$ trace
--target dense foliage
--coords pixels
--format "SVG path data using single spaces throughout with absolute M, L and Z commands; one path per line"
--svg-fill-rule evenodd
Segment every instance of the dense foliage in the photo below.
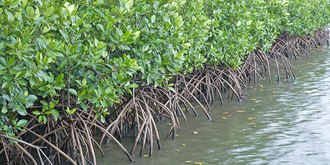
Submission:
M 310 34 L 316 30 L 322 28 L 328 24 L 329 24 L 329 19 L 330 1 L 326 0 L 289 0 L 288 11 L 290 15 L 288 18 L 289 22 L 287 26 L 285 26 L 285 31 L 292 35 L 296 35 L 301 36 L 308 34 Z
M 109 108 L 120 101 L 120 97 L 145 84 L 156 86 L 171 87 L 171 79 L 174 74 L 187 74 L 202 68 L 206 65 L 217 66 L 221 65 L 233 68 L 239 68 L 247 54 L 258 48 L 267 51 L 280 34 L 286 32 L 292 35 L 300 36 L 308 34 L 313 35 L 314 31 L 326 27 L 330 20 L 330 5 L 328 0 L 195 0 L 166 0 L 162 1 L 150 0 L 71 1 L 45 0 L 0 0 L 0 82 L 1 86 L 0 107 L 0 133 L 13 136 L 27 124 L 27 116 L 36 116 L 41 123 L 73 115 L 77 107 L 84 109 L 92 108 L 97 110 L 98 119 L 103 122 L 109 113 Z

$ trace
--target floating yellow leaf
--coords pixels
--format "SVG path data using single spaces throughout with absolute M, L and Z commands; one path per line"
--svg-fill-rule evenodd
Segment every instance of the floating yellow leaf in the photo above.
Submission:
M 142 156 L 145 158 L 149 156 L 150 155 L 145 154 L 147 155 Z
M 181 145 L 185 147 L 186 145 L 187 144 L 183 144 Z
M 252 120 L 256 118 L 253 117 L 249 117 L 248 120 Z
M 195 165 L 202 165 L 202 162 L 194 162 Z
M 227 118 L 226 117 L 222 117 L 222 119 L 226 120 Z
M 249 99 L 252 101 L 256 101 L 258 99 L 253 98 Z
M 192 132 L 195 134 L 198 134 L 198 132 L 196 131 Z
M 237 110 L 236 112 L 240 113 L 247 112 L 245 110 Z
M 224 112 L 221 114 L 226 115 L 230 114 L 228 113 L 230 112 Z
M 192 163 L 192 161 L 185 161 L 185 163 Z

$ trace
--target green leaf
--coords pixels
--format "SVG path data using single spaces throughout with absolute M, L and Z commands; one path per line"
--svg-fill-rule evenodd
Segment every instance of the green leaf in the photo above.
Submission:
M 157 16 L 153 15 L 151 17 L 151 23 L 154 23 L 156 21 L 156 17 Z
M 150 45 L 148 44 L 144 44 L 142 48 L 142 52 L 145 52 L 149 50 Z
M 175 18 L 175 25 L 177 28 L 182 26 L 183 25 L 183 21 L 182 16 L 178 15 L 176 15 Z
M 11 82 L 6 81 L 4 82 L 3 83 L 1 87 L 3 89 L 7 87 L 7 85 Z
M 68 42 L 69 38 L 67 34 L 67 33 L 60 29 L 59 31 L 62 36 L 65 40 L 66 41 Z
M 57 121 L 59 116 L 59 112 L 57 110 L 53 109 L 52 111 L 51 109 L 51 113 L 55 120 L 56 121 Z
M 20 115 L 25 116 L 27 114 L 26 109 L 19 107 L 21 108 L 16 109 L 16 110 Z
M 173 92 L 177 92 L 176 91 L 173 87 L 168 87 L 169 90 Z
M 33 113 L 33 114 L 37 116 L 41 114 L 41 112 L 36 110 L 31 112 Z
M 22 119 L 18 121 L 16 125 L 18 127 L 23 127 L 29 122 L 25 119 Z
M 47 17 L 51 16 L 54 12 L 55 8 L 52 6 L 48 8 L 44 14 L 45 17 Z
M 241 20 L 239 20 L 236 24 L 236 25 L 238 28 L 241 24 Z
M 7 106 L 4 105 L 2 108 L 1 112 L 4 114 L 6 114 L 8 111 Z
M 34 95 L 29 95 L 28 98 L 29 102 L 33 102 L 37 100 L 38 98 Z
M 74 11 L 75 7 L 73 4 L 68 6 L 67 5 L 67 9 L 69 13 L 70 16 L 73 11 Z
M 5 12 L 7 16 L 9 22 L 10 22 L 14 20 L 14 16 L 13 15 L 10 11 L 6 10 L 5 11 Z
M 69 91 L 69 93 L 75 96 L 77 96 L 77 91 L 75 89 L 71 88 L 67 91 Z
M 28 4 L 28 0 L 21 0 L 22 7 L 24 7 Z
M 37 20 L 40 16 L 40 12 L 38 7 L 35 11 L 35 15 L 34 20 Z
M 102 115 L 100 115 L 100 119 L 101 123 L 105 123 L 105 117 Z
M 0 43 L 0 50 L 4 48 L 5 47 L 5 43 Z M 3 58 L 2 56 L 1 58 Z
M 87 84 L 87 80 L 85 79 L 83 79 L 82 82 L 82 86 L 85 86 Z
M 34 14 L 34 9 L 30 6 L 28 6 L 27 9 L 28 16 L 31 18 L 33 18 Z
M 248 25 L 251 25 L 252 21 L 253 20 L 249 20 L 249 22 L 248 20 L 246 24 Z
M 86 89 L 83 89 L 80 94 L 80 96 L 83 96 L 87 94 L 87 93 Z
M 70 115 L 71 115 L 75 113 L 76 109 L 76 108 L 70 110 L 69 106 L 68 108 L 67 106 L 66 113 Z
M 128 0 L 125 4 L 125 8 L 128 10 L 130 10 L 132 7 L 134 3 L 134 1 L 132 0 Z
M 109 87 L 108 86 L 105 90 L 106 95 L 107 94 L 111 93 L 112 89 Z
M 129 88 L 138 88 L 140 86 L 138 84 L 134 83 L 132 84 L 131 85 L 130 83 Z
M 130 47 L 127 45 L 119 45 L 119 47 L 118 48 L 122 50 L 130 50 Z
M 43 122 L 43 115 L 39 115 L 41 116 L 38 116 L 38 120 L 39 122 Z
M 63 83 L 64 78 L 64 74 L 59 74 L 55 79 L 56 84 L 60 84 Z
M 51 108 L 51 109 L 55 107 L 57 105 L 55 103 L 51 101 L 49 104 L 49 108 Z
M 43 120 L 43 123 L 46 124 L 48 120 L 46 116 L 42 116 Z

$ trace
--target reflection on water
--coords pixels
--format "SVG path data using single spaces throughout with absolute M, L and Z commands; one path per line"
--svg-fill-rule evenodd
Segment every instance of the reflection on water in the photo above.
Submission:
M 302 164 L 330 164 L 330 49 L 321 49 L 316 51 L 308 58 L 303 58 L 293 62 L 295 67 L 297 78 L 294 83 L 280 82 L 282 83 L 274 83 L 270 85 L 266 82 L 256 85 L 250 84 L 251 87 L 247 91 L 250 96 L 250 101 L 247 103 L 240 103 L 233 101 L 227 101 L 224 106 L 220 106 L 219 103 L 214 105 L 211 113 L 213 117 L 213 121 L 207 121 L 204 116 L 196 117 L 190 117 L 187 126 L 183 124 L 183 128 L 178 137 L 174 140 L 169 140 L 165 139 L 166 124 L 159 124 L 160 131 L 164 131 L 162 140 L 163 148 L 159 151 L 155 151 L 152 157 L 143 157 L 136 156 L 136 164 L 157 165 L 174 164 L 192 164 L 196 163 L 211 164 Z M 116 146 L 111 145 L 107 145 L 103 147 L 106 155 L 98 158 L 98 164 L 130 164 L 125 157 Z M 131 146 L 131 139 L 127 139 L 124 146 Z

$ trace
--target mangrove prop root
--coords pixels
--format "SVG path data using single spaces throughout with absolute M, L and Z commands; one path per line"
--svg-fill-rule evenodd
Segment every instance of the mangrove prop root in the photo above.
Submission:
M 325 30 L 321 30 L 316 32 L 314 36 L 294 37 L 289 37 L 284 35 L 278 38 L 271 49 L 267 52 L 257 49 L 246 57 L 244 64 L 237 70 L 233 70 L 225 65 L 216 67 L 206 66 L 202 70 L 196 71 L 188 75 L 173 75 L 173 90 L 169 90 L 158 88 L 154 88 L 145 84 L 138 89 L 134 89 L 133 94 L 120 105 L 106 130 L 112 134 L 131 135 L 135 136 L 135 142 L 132 147 L 131 152 L 133 154 L 138 145 L 141 144 L 140 153 L 141 156 L 146 145 L 149 145 L 149 155 L 151 155 L 154 138 L 159 142 L 159 137 L 156 125 L 154 119 L 162 120 L 166 116 L 172 123 L 168 135 L 174 138 L 175 133 L 180 130 L 178 116 L 182 116 L 186 122 L 186 113 L 191 112 L 198 116 L 198 110 L 191 104 L 194 102 L 201 105 L 201 109 L 209 120 L 211 118 L 209 114 L 209 105 L 212 104 L 217 96 L 220 98 L 220 102 L 223 103 L 223 93 L 227 91 L 229 99 L 235 97 L 242 102 L 247 99 L 245 92 L 246 82 L 251 81 L 256 83 L 262 78 L 267 78 L 271 84 L 273 68 L 278 82 L 283 74 L 286 79 L 295 80 L 295 75 L 289 59 L 296 59 L 303 55 L 308 55 L 312 49 L 329 44 L 329 31 Z M 101 142 L 105 141 L 103 136 Z
M 36 124 L 35 118 L 32 118 L 31 120 L 24 130 L 16 137 L 10 137 L 0 133 L 1 142 L 0 147 L 0 156 L 5 155 L 5 162 L 0 163 L 29 164 L 58 164 L 66 161 L 70 164 L 96 164 L 96 158 L 94 148 L 99 148 L 103 152 L 100 145 L 94 137 L 95 133 L 93 131 L 95 127 L 101 132 L 105 131 L 104 126 L 96 120 L 87 113 L 82 110 L 77 110 L 76 116 L 75 116 L 55 122 L 54 120 L 49 120 L 49 124 L 45 127 L 44 125 Z M 107 136 L 121 147 L 127 155 L 130 160 L 133 161 L 133 159 L 127 150 L 121 145 L 119 141 L 107 132 Z

